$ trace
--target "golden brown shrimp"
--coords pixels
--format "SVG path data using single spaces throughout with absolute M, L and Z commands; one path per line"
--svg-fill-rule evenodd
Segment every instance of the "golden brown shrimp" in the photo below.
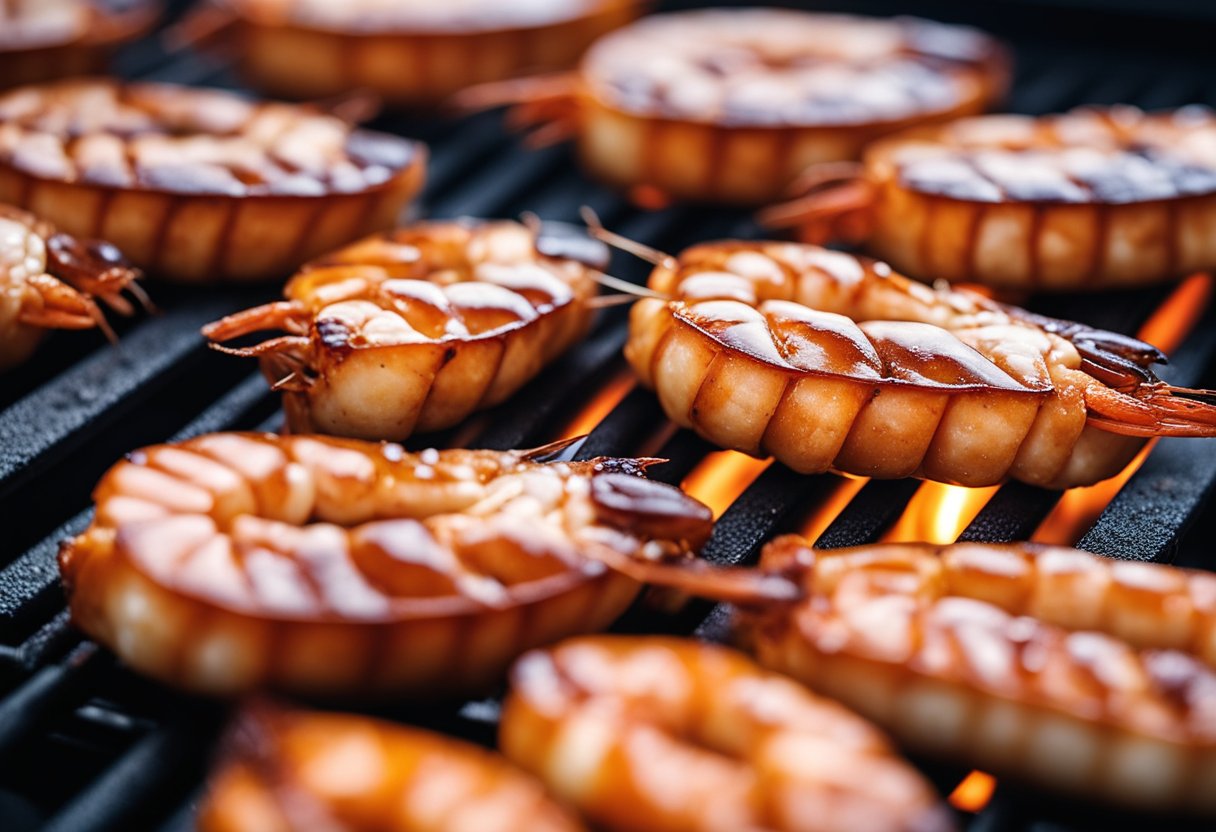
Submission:
M 578 252 L 566 240 L 511 222 L 427 222 L 369 238 L 306 266 L 286 287 L 286 300 L 238 313 L 203 328 L 204 335 L 218 343 L 257 330 L 279 329 L 289 333 L 248 349 L 225 350 L 241 355 L 260 356 L 264 373 L 276 389 L 283 390 L 288 425 L 293 432 L 317 432 L 373 439 L 402 440 L 414 432 L 441 429 L 458 423 L 474 411 L 501 403 L 586 332 L 592 320 L 597 270 L 607 265 L 607 248 L 585 238 Z
M 199 812 L 199 832 L 360 832 L 583 832 L 582 823 L 546 795 L 539 783 L 491 752 L 441 735 L 360 716 L 286 709 L 259 703 L 241 713 Z
M 392 105 L 437 105 L 467 86 L 571 67 L 595 38 L 637 17 L 641 4 L 635 0 L 521 0 L 447 0 L 441 3 L 403 3 L 398 0 L 358 0 L 335 3 L 330 0 L 214 0 L 185 25 L 187 38 L 196 31 L 203 42 L 234 49 L 239 72 L 254 87 L 272 95 L 295 99 L 315 99 L 345 94 L 353 90 L 370 90 Z
M 357 129 L 342 120 L 309 107 L 252 101 L 228 92 L 174 86 L 85 79 L 16 89 L 0 96 L 0 199 L 35 212 L 76 236 L 97 235 L 112 242 L 150 274 L 182 281 L 204 282 L 281 279 L 310 257 L 392 224 L 423 183 L 426 153 L 421 144 L 394 136 Z
M 839 471 L 876 478 L 916 477 L 971 486 L 991 486 L 1010 478 L 1053 489 L 1091 484 L 1118 473 L 1150 436 L 1216 436 L 1216 393 L 1175 389 L 1157 380 L 1148 368 L 1165 357 L 1150 345 L 1128 337 L 1039 316 L 993 302 L 969 291 L 927 287 L 894 273 L 885 264 L 813 246 L 788 243 L 725 241 L 695 246 L 676 258 L 640 248 L 658 264 L 648 284 L 654 294 L 633 306 L 626 356 L 643 383 L 655 390 L 668 417 L 718 445 L 758 456 L 771 455 L 799 472 Z
M 675 638 L 596 636 L 568 640 L 552 648 L 525 654 L 514 667 L 500 727 L 500 745 L 505 755 L 542 779 L 555 794 L 581 810 L 599 829 L 632 832 L 836 832 L 952 829 L 954 825 L 930 785 L 896 754 L 878 730 L 837 703 L 822 699 L 790 680 L 763 670 L 739 653 L 720 647 Z
M 803 537 L 787 536 L 769 543 L 761 558 L 762 584 L 755 570 L 736 570 L 707 584 L 697 572 L 649 567 L 647 578 L 745 605 L 739 619 L 743 636 L 763 665 L 784 672 L 872 718 L 908 746 L 1045 786 L 1147 810 L 1216 813 L 1216 575 L 1145 563 L 1109 559 L 1071 549 L 1030 544 L 982 545 L 895 544 L 815 551 Z M 789 588 L 772 583 L 783 574 L 803 595 L 792 603 Z
M 111 53 L 118 47 L 148 33 L 157 16 L 159 3 L 154 0 L 4 0 L 0 5 L 0 88 L 43 82 L 61 78 L 104 72 Z
M 576 137 L 583 165 L 595 176 L 620 187 L 644 186 L 674 198 L 731 203 L 754 203 L 775 200 L 809 164 L 858 158 L 862 148 L 877 136 L 910 126 L 981 112 L 1004 94 L 1009 76 L 1007 52 L 997 41 L 973 29 L 907 18 L 882 20 L 771 9 L 714 9 L 648 17 L 596 41 L 575 73 L 472 89 L 462 97 L 471 106 L 517 103 L 511 118 L 520 125 L 543 125 L 537 139 Z
M 1216 267 L 1216 115 L 1200 106 L 1150 115 L 1127 106 L 1108 109 L 1089 108 L 1047 117 L 993 116 L 964 119 L 943 126 L 909 131 L 874 144 L 854 169 L 811 168 L 804 183 L 811 194 L 761 214 L 772 227 L 796 226 L 804 241 L 820 243 L 833 238 L 859 242 L 903 272 L 927 280 L 973 281 L 1005 287 L 1041 290 L 1103 289 L 1165 281 Z
M 121 295 L 124 290 L 131 292 L 147 307 L 147 300 L 135 282 L 138 272 L 128 266 L 117 249 L 107 243 L 93 240 L 79 240 L 55 230 L 54 226 L 23 211 L 0 204 L 0 371 L 15 365 L 28 358 L 47 328 L 74 329 L 99 328 L 112 338 L 113 334 L 94 298 L 98 298 L 119 314 L 132 314 L 132 305 Z
M 710 510 L 675 488 L 640 477 L 649 460 L 609 459 L 567 463 L 537 463 L 534 452 L 440 451 L 406 452 L 398 445 L 323 438 L 241 434 L 216 434 L 138 451 L 109 470 L 94 492 L 97 508 L 92 526 L 62 549 L 60 564 L 74 622 L 137 670 L 187 689 L 222 695 L 265 687 L 294 692 L 367 697 L 479 691 L 493 683 L 520 652 L 571 634 L 603 628 L 616 618 L 638 593 L 640 584 L 605 564 L 684 557 L 709 536 Z

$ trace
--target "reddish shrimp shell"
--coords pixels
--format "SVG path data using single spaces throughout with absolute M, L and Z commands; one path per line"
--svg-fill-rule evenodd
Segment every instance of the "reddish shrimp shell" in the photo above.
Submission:
M 286 300 L 237 313 L 203 328 L 205 336 L 218 343 L 258 330 L 279 329 L 289 333 L 251 348 L 227 350 L 238 355 L 260 357 L 264 373 L 275 388 L 283 391 L 288 427 L 295 433 L 313 432 L 399 441 L 414 433 L 451 427 L 474 411 L 500 404 L 586 333 L 592 321 L 597 272 L 607 264 L 608 250 L 598 242 L 559 236 L 511 222 L 478 222 L 462 220 L 419 224 L 365 239 L 306 266 L 285 288 Z
M 608 459 L 566 463 L 535 462 L 537 452 L 439 451 L 408 453 L 398 445 L 323 438 L 241 434 L 215 434 L 138 451 L 106 473 L 94 492 L 97 514 L 87 531 L 64 546 L 59 560 L 74 623 L 139 671 L 182 688 L 213 694 L 234 694 L 256 688 L 351 697 L 428 696 L 485 690 L 525 650 L 565 636 L 607 627 L 633 600 L 641 585 L 624 574 L 632 559 L 684 558 L 707 538 L 712 522 L 709 509 L 674 488 L 640 476 L 651 460 Z
M 120 46 L 144 35 L 150 30 L 158 15 L 159 5 L 155 0 L 5 0 L 0 6 L 0 89 L 70 77 L 104 72 L 112 52 Z
M 930 785 L 896 753 L 878 730 L 837 703 L 819 697 L 794 682 L 760 668 L 743 655 L 721 647 L 672 638 L 593 636 L 573 639 L 523 656 L 514 668 L 500 726 L 500 744 L 505 755 L 542 779 L 554 793 L 582 811 L 600 829 L 615 832 L 718 832 L 723 829 L 762 832 L 853 832 L 857 830 L 924 832 L 953 829 L 953 822 Z
M 99 299 L 114 311 L 126 315 L 134 311 L 132 305 L 121 293 L 128 290 L 146 307 L 149 303 L 135 282 L 138 272 L 129 267 L 115 247 L 101 241 L 79 240 L 57 231 L 54 226 L 25 212 L 0 204 L 0 371 L 15 365 L 28 358 L 48 328 L 71 329 L 99 328 L 110 337 L 114 337 L 95 299 Z
M 373 231 L 392 226 L 423 183 L 426 152 L 421 144 L 394 136 L 357 129 L 338 118 L 309 107 L 248 100 L 228 92 L 167 85 L 86 79 L 16 89 L 0 96 L 0 200 L 30 210 L 76 236 L 97 236 L 111 241 L 150 275 L 188 282 L 251 281 L 285 277 L 306 260 Z
M 1052 489 L 1091 484 L 1118 473 L 1150 436 L 1216 436 L 1216 393 L 1177 389 L 1158 381 L 1148 367 L 1165 357 L 1150 345 L 1125 336 L 1038 316 L 967 291 L 924 286 L 892 272 L 886 264 L 812 246 L 772 242 L 725 241 L 695 246 L 676 258 L 644 250 L 658 265 L 648 283 L 653 294 L 634 305 L 626 356 L 643 383 L 655 390 L 669 418 L 724 447 L 759 456 L 770 455 L 800 472 L 838 471 L 877 478 L 917 477 L 971 486 L 987 486 L 1013 479 Z
M 373 92 L 391 106 L 438 105 L 467 86 L 571 67 L 594 39 L 636 18 L 641 4 L 635 0 L 454 0 L 432 3 L 406 3 L 377 0 L 214 0 L 186 24 L 187 34 L 196 33 L 195 38 L 235 54 L 238 71 L 250 85 L 270 95 L 293 99 L 319 99 L 361 90 Z
M 1216 115 L 1201 106 L 1150 114 L 1125 106 L 1108 109 L 1089 108 L 1047 117 L 993 116 L 965 119 L 942 126 L 908 131 L 873 144 L 857 169 L 812 167 L 803 183 L 810 195 L 765 211 L 761 218 L 773 227 L 795 227 L 806 242 L 857 241 L 905 273 L 924 280 L 972 281 L 1016 289 L 1051 290 L 1106 289 L 1173 280 L 1216 265 Z
M 355 715 L 302 711 L 259 703 L 241 712 L 198 815 L 199 832 L 304 832 L 310 830 L 401 832 L 436 830 L 479 832 L 584 832 L 581 822 L 546 795 L 540 784 L 493 753 L 437 734 Z
M 770 583 L 761 585 L 754 570 L 736 570 L 707 584 L 697 573 L 652 569 L 648 579 L 743 604 L 738 622 L 742 636 L 763 665 L 790 675 L 877 721 L 906 746 L 1040 786 L 1143 809 L 1216 814 L 1216 576 L 1162 565 L 1108 559 L 1072 549 L 1025 544 L 885 545 L 815 551 L 805 539 L 789 535 L 767 545 L 759 565 Z M 779 575 L 791 584 L 767 601 Z M 728 594 L 721 589 L 733 579 L 737 586 Z M 791 586 L 802 596 L 791 601 Z
M 647 17 L 598 40 L 575 73 L 472 89 L 463 96 L 469 106 L 515 103 L 510 119 L 523 126 L 542 126 L 535 138 L 546 141 L 575 136 L 583 165 L 595 176 L 619 187 L 652 189 L 679 199 L 746 204 L 775 200 L 810 163 L 856 159 L 871 140 L 902 128 L 981 112 L 1005 93 L 1009 74 L 1006 50 L 995 40 L 973 29 L 906 18 L 882 20 L 773 9 L 713 9 Z

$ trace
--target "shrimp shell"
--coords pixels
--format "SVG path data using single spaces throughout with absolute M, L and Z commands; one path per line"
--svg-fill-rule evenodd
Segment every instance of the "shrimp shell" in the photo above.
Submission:
M 0 4 L 0 89 L 69 77 L 104 73 L 111 54 L 116 48 L 147 34 L 158 16 L 158 3 L 153 0 L 12 0 Z
M 554 647 L 527 654 L 516 664 L 500 727 L 502 753 L 546 782 L 551 791 L 581 810 L 600 829 L 627 832 L 828 832 L 860 830 L 945 830 L 954 826 L 929 783 L 897 756 L 879 730 L 838 704 L 818 697 L 796 683 L 760 668 L 742 655 L 725 648 L 675 638 L 598 636 L 570 639 Z
M 292 99 L 317 99 L 367 89 L 394 106 L 438 105 L 467 86 L 570 67 L 596 38 L 636 18 L 641 4 L 632 0 L 576 0 L 559 3 L 504 3 L 499 0 L 466 0 L 429 4 L 384 3 L 373 0 L 337 4 L 326 0 L 215 0 L 205 13 L 226 35 L 222 45 L 229 50 L 235 41 L 238 72 L 254 87 L 271 95 Z
M 287 832 L 313 830 L 341 830 L 481 832 L 583 832 L 582 823 L 548 797 L 537 782 L 496 755 L 475 746 L 426 731 L 359 716 L 288 709 L 259 703 L 240 714 L 224 757 L 214 774 L 198 817 L 199 832 Z
M 677 259 L 660 255 L 648 286 L 661 297 L 642 299 L 633 306 L 626 356 L 643 383 L 655 390 L 668 417 L 718 445 L 758 456 L 771 455 L 799 472 L 839 471 L 878 478 L 917 477 L 971 486 L 993 485 L 1010 478 L 1051 489 L 1091 484 L 1119 472 L 1150 436 L 1216 436 L 1216 408 L 1208 391 L 1179 390 L 1160 383 L 1147 367 L 1164 358 L 1151 344 L 1001 305 L 968 291 L 925 287 L 892 272 L 885 264 L 812 246 L 785 243 L 725 241 L 696 246 Z
M 818 185 L 810 195 L 765 212 L 762 216 L 773 227 L 795 226 L 806 242 L 842 239 L 865 243 L 870 251 L 906 273 L 925 280 L 973 281 L 1014 289 L 1051 290 L 1108 289 L 1172 280 L 1216 265 L 1216 115 L 1201 106 L 1148 114 L 1129 106 L 1106 109 L 1089 108 L 1047 117 L 993 116 L 965 119 L 944 126 L 908 131 L 873 144 L 858 171 L 840 173 L 812 168 L 805 183 Z
M 426 153 L 424 145 L 391 135 L 358 129 L 313 107 L 251 101 L 229 92 L 168 85 L 83 79 L 16 89 L 0 96 L 0 199 L 39 214 L 71 234 L 109 239 L 150 274 L 182 282 L 256 281 L 284 277 L 309 258 L 376 230 L 390 227 L 423 184 Z
M 743 615 L 743 629 L 761 664 L 789 674 L 874 719 L 910 747 L 955 758 L 997 774 L 1008 774 L 1045 786 L 1139 808 L 1216 813 L 1216 576 L 1161 565 L 1108 559 L 1071 549 L 1024 544 L 890 545 L 819 551 L 797 536 L 773 540 L 762 554 L 761 569 L 789 576 L 805 591 L 802 602 L 749 605 Z
M 878 136 L 907 127 L 981 112 L 1005 93 L 1010 65 L 1004 46 L 977 30 L 909 18 L 884 20 L 773 9 L 711 9 L 647 17 L 600 39 L 589 49 L 576 73 L 468 90 L 463 99 L 470 105 L 516 104 L 509 118 L 522 126 L 541 126 L 536 138 L 544 140 L 575 136 L 582 164 L 599 179 L 624 188 L 643 186 L 678 199 L 749 204 L 776 200 L 810 163 L 854 159 Z
M 288 425 L 294 433 L 318 432 L 372 439 L 402 440 L 414 432 L 450 428 L 474 411 L 500 404 L 586 333 L 592 321 L 597 269 L 607 264 L 607 248 L 592 240 L 583 260 L 566 257 L 560 241 L 514 222 L 427 222 L 371 237 L 305 267 L 285 288 L 286 300 L 238 313 L 205 327 L 203 333 L 217 343 L 260 329 L 279 328 L 290 334 L 234 353 L 261 356 L 263 371 L 275 389 L 283 389 Z
M 398 445 L 323 438 L 241 434 L 217 434 L 137 451 L 106 473 L 94 492 L 97 507 L 93 524 L 61 550 L 60 565 L 73 621 L 138 671 L 189 690 L 224 695 L 265 687 L 297 693 L 366 697 L 479 692 L 495 682 L 520 652 L 565 636 L 606 627 L 634 599 L 641 585 L 606 563 L 686 557 L 707 538 L 713 521 L 707 508 L 674 488 L 639 476 L 652 460 L 602 459 L 573 463 L 537 463 L 536 452 L 440 451 L 406 452 Z
M 19 364 L 31 355 L 47 328 L 76 329 L 100 328 L 108 337 L 114 337 L 94 297 L 121 314 L 131 314 L 134 307 L 121 295 L 124 290 L 133 293 L 146 307 L 148 302 L 135 282 L 138 272 L 128 267 L 119 252 L 107 243 L 93 240 L 79 240 L 55 230 L 54 226 L 23 211 L 0 204 L 0 371 Z

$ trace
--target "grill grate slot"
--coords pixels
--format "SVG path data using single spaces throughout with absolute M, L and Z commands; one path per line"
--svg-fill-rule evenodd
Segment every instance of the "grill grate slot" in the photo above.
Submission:
M 190 828 L 201 780 L 226 708 L 165 691 L 134 676 L 68 626 L 53 564 L 59 541 L 89 523 L 88 488 L 114 459 L 138 445 L 217 430 L 278 428 L 278 403 L 250 364 L 209 353 L 196 333 L 200 324 L 267 299 L 271 291 L 191 290 L 152 286 L 162 315 L 119 322 L 123 341 L 114 349 L 89 334 L 52 337 L 33 362 L 6 377 L 0 393 L 0 504 L 8 533 L 0 553 L 0 813 L 18 829 L 48 820 L 51 829 Z M 578 222 L 579 207 L 589 204 L 614 231 L 673 252 L 702 239 L 760 235 L 743 213 L 677 207 L 645 214 L 575 172 L 574 152 L 563 146 L 528 153 L 521 138 L 504 135 L 498 113 L 445 122 L 384 118 L 376 126 L 430 142 L 433 156 L 424 210 L 427 216 L 496 216 L 531 210 L 548 219 Z M 1216 99 L 1212 60 L 1200 54 L 1183 67 L 1174 54 L 1063 39 L 1071 25 L 1018 44 L 1019 69 L 1009 108 L 1030 114 L 1059 110 L 1086 101 L 1162 107 Z M 1210 555 L 1184 536 L 1216 483 L 1216 440 L 1163 440 L 1083 535 L 1079 545 L 1097 552 L 1150 560 L 1181 559 L 1211 568 Z M 626 336 L 626 312 L 606 309 L 589 340 L 551 366 L 514 399 L 450 432 L 412 439 L 412 446 L 456 443 L 491 448 L 523 447 L 556 439 L 625 374 L 620 348 Z M 754 563 L 763 540 L 802 527 L 839 493 L 844 479 L 833 475 L 803 477 L 772 463 L 747 485 L 725 483 L 738 496 L 725 505 L 705 556 L 722 563 Z M 666 421 L 653 395 L 634 386 L 590 431 L 577 456 L 651 454 L 671 460 L 651 472 L 662 481 L 681 483 L 718 450 Z M 989 805 L 969 820 L 969 830 L 1061 830 L 1126 819 L 1087 804 L 1056 800 L 1000 782 Z M 875 542 L 898 521 L 921 483 L 871 481 L 858 488 L 825 527 L 817 545 L 835 547 Z M 1056 507 L 1062 495 L 1012 482 L 998 489 L 961 534 L 960 540 L 996 541 L 1028 537 Z M 1156 289 L 1094 297 L 1031 298 L 1031 307 L 1041 312 L 1132 333 L 1170 292 Z M 168 54 L 152 39 L 125 52 L 118 67 L 129 78 L 234 86 L 226 68 L 188 53 Z M 496 727 L 496 700 L 459 705 L 394 707 L 380 714 L 489 743 Z M 624 631 L 669 631 L 725 640 L 729 634 L 729 609 L 696 603 L 675 616 L 639 605 L 617 626 Z M 1176 353 L 1165 377 L 1176 384 L 1211 383 L 1216 376 L 1216 310 L 1209 308 Z M 1026 3 L 1004 0 L 987 9 L 939 0 L 918 5 L 927 16 L 972 18 L 1012 34 L 1027 33 Z M 958 768 L 925 764 L 925 770 L 946 793 L 966 774 Z M 637 283 L 646 279 L 646 265 L 618 255 L 612 273 Z M 1142 23 L 1132 19 L 1116 32 L 1118 43 L 1135 41 Z M 1201 24 L 1179 24 L 1178 43 L 1195 43 Z M 858 0 L 849 9 L 891 11 L 891 2 Z

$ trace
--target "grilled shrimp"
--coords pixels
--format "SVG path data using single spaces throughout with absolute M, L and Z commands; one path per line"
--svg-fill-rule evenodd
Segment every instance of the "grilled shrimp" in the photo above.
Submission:
M 1091 484 L 1118 473 L 1150 436 L 1216 436 L 1216 409 L 1210 392 L 1175 389 L 1157 380 L 1148 368 L 1165 357 L 1151 345 L 1123 336 L 997 304 L 969 291 L 927 287 L 892 272 L 886 264 L 804 244 L 725 241 L 695 246 L 676 258 L 640 248 L 658 264 L 648 283 L 653 294 L 634 305 L 626 356 L 643 383 L 655 390 L 668 417 L 719 445 L 759 456 L 771 455 L 800 473 L 833 470 L 877 478 L 916 477 L 970 486 L 990 486 L 1010 478 L 1051 489 Z
M 60 565 L 74 622 L 136 669 L 170 684 L 210 694 L 233 694 L 262 686 L 295 693 L 370 697 L 480 691 L 495 682 L 515 656 L 532 647 L 608 625 L 631 603 L 641 586 L 618 569 L 635 559 L 684 558 L 708 537 L 710 510 L 675 488 L 640 477 L 649 460 L 605 459 L 572 463 L 542 463 L 537 452 L 441 451 L 405 452 L 399 445 L 321 438 L 242 434 L 215 434 L 136 452 L 106 473 L 94 492 L 97 507 L 93 524 L 61 550 Z
M 335 3 L 330 0 L 215 0 L 187 25 L 202 41 L 235 48 L 238 70 L 252 86 L 272 95 L 296 99 L 313 99 L 340 95 L 356 89 L 373 91 L 391 105 L 437 105 L 467 86 L 521 76 L 525 73 L 561 70 L 572 66 L 591 42 L 601 35 L 632 20 L 640 10 L 638 0 L 534 0 L 506 3 L 496 0 L 451 0 L 441 3 L 401 2 L 397 0 L 358 0 Z
M 147 307 L 147 300 L 135 282 L 138 273 L 129 267 L 114 247 L 101 241 L 79 240 L 55 230 L 54 226 L 23 211 L 0 205 L 0 370 L 16 365 L 29 356 L 47 328 L 74 329 L 99 328 L 112 338 L 113 334 L 94 298 L 98 298 L 119 314 L 132 314 L 132 305 L 121 295 L 124 290 L 131 292 Z
M 1200 106 L 1150 115 L 1127 106 L 1108 109 L 1085 109 L 1048 117 L 994 116 L 963 119 L 944 126 L 909 131 L 874 144 L 854 168 L 812 167 L 805 182 L 811 194 L 761 214 L 771 226 L 795 226 L 808 243 L 836 239 L 860 242 L 904 272 L 922 279 L 970 280 L 1004 287 L 1053 290 L 1100 289 L 1165 281 L 1216 266 L 1216 115 Z
M 444 830 L 448 832 L 583 832 L 582 824 L 548 797 L 538 783 L 497 756 L 475 746 L 426 731 L 352 715 L 304 711 L 259 704 L 240 714 L 224 757 L 213 776 L 197 820 L 200 832 L 309 832 L 323 829 L 335 832 Z
M 998 42 L 976 30 L 907 18 L 881 20 L 770 9 L 715 9 L 649 17 L 598 40 L 575 73 L 472 89 L 463 98 L 471 107 L 515 103 L 512 119 L 523 126 L 543 125 L 534 138 L 543 141 L 576 136 L 583 165 L 597 177 L 620 187 L 644 186 L 674 198 L 731 203 L 754 203 L 775 200 L 809 164 L 858 158 L 862 148 L 876 137 L 904 127 L 978 113 L 1005 94 L 1009 74 L 1007 52 Z
M 928 782 L 898 757 L 878 730 L 837 703 L 818 697 L 796 683 L 760 668 L 742 655 L 726 648 L 673 638 L 596 636 L 573 639 L 524 655 L 514 667 L 499 731 L 502 753 L 542 779 L 554 793 L 582 811 L 600 829 L 627 832 L 835 832 L 951 829 L 953 824 Z
M 118 47 L 147 33 L 156 19 L 159 5 L 155 0 L 4 0 L 0 5 L 0 88 L 47 81 L 59 78 L 104 72 L 111 52 Z
M 286 286 L 286 300 L 238 313 L 203 328 L 204 335 L 218 342 L 263 329 L 279 329 L 289 333 L 251 348 L 228 350 L 239 355 L 260 356 L 264 372 L 275 388 L 284 391 L 288 425 L 293 432 L 318 432 L 375 439 L 401 440 L 415 432 L 446 428 L 466 418 L 472 411 L 501 403 L 586 332 L 594 312 L 588 304 L 597 291 L 593 275 L 608 262 L 605 246 L 582 237 L 582 252 L 571 247 L 576 241 L 512 222 L 429 222 L 368 238 L 309 265 Z
M 788 674 L 875 720 L 908 746 L 1045 786 L 1144 809 L 1216 813 L 1216 576 L 1162 565 L 1108 559 L 1072 549 L 1032 545 L 895 544 L 817 551 L 803 538 L 788 535 L 771 542 L 762 553 L 763 584 L 754 570 L 735 570 L 730 578 L 720 574 L 707 584 L 697 572 L 651 567 L 648 579 L 743 604 L 739 630 L 763 665 Z M 772 582 L 775 576 L 786 576 L 786 588 Z
M 264 280 L 284 277 L 309 258 L 391 224 L 420 188 L 424 177 L 425 147 L 391 135 L 355 129 L 341 119 L 308 107 L 252 101 L 224 91 L 87 79 L 20 88 L 0 96 L 0 199 L 35 212 L 77 236 L 97 235 L 111 241 L 150 274 L 180 281 Z

